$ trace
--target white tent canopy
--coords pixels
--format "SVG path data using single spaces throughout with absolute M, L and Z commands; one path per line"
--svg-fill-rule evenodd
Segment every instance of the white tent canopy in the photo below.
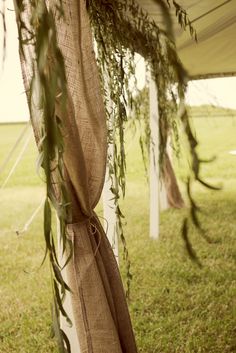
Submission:
M 174 10 L 173 15 L 174 31 L 176 39 L 176 43 L 179 56 L 184 66 L 188 71 L 190 78 L 194 79 L 227 76 L 236 76 L 236 0 L 177 0 L 178 4 L 182 6 L 186 11 L 191 22 L 197 33 L 198 42 L 196 43 L 190 36 L 188 29 L 182 31 L 177 21 Z M 138 0 L 138 2 L 161 27 L 164 28 L 164 21 L 162 11 L 155 0 Z

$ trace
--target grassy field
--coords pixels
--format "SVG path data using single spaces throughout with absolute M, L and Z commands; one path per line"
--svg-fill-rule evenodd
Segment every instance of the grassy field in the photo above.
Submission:
M 222 183 L 223 189 L 219 192 L 213 192 L 196 185 L 195 190 L 195 197 L 202 208 L 201 219 L 212 240 L 211 244 L 206 243 L 193 228 L 191 234 L 192 242 L 204 266 L 200 269 L 190 261 L 186 253 L 180 234 L 181 221 L 186 210 L 167 210 L 161 214 L 161 234 L 157 241 L 150 240 L 148 236 L 148 188 L 137 143 L 128 137 L 127 146 L 128 172 L 127 195 L 122 205 L 126 218 L 125 230 L 132 266 L 133 277 L 131 291 L 130 309 L 140 353 L 223 353 L 236 352 L 236 198 L 236 156 L 229 155 L 228 151 L 235 149 L 236 117 L 194 118 L 194 124 L 201 143 L 199 150 L 203 158 L 218 156 L 214 163 L 205 165 L 201 174 L 212 183 Z M 42 353 L 57 352 L 55 343 L 50 337 L 51 316 L 50 312 L 51 290 L 47 263 L 40 267 L 44 252 L 44 245 L 42 233 L 42 212 L 38 215 L 28 232 L 18 236 L 15 231 L 21 229 L 40 202 L 44 194 L 43 183 L 36 174 L 35 161 L 37 154 L 33 139 L 19 166 L 5 188 L 0 190 L 1 207 L 0 220 L 0 352 L 5 353 Z M 19 125 L 0 125 L 0 163 L 13 144 L 23 126 Z M 182 165 L 178 162 L 178 175 L 182 175 Z M 8 172 L 0 177 L 1 185 Z

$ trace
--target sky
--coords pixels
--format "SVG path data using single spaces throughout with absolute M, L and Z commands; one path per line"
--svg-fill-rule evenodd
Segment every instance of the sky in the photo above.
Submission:
M 19 57 L 18 53 L 17 34 L 17 29 L 15 23 L 15 15 L 14 11 L 10 11 L 6 9 L 7 40 L 6 58 L 3 64 L 2 60 L 3 48 L 3 43 L 2 39 L 3 37 L 2 24 L 0 21 L 0 122 L 7 121 L 21 121 L 29 119 L 29 114 L 22 80 Z M 12 1 L 7 0 L 6 4 L 6 8 L 13 9 Z
M 29 114 L 22 79 L 18 52 L 17 35 L 17 31 L 15 23 L 15 16 L 14 11 L 6 10 L 7 34 L 7 39 L 6 58 L 3 65 L 1 60 L 3 51 L 2 34 L 2 23 L 0 23 L 0 122 L 24 121 L 29 119 Z M 236 77 L 232 78 L 220 78 L 194 81 L 189 83 L 189 88 L 187 94 L 187 103 L 192 105 L 211 104 L 236 109 Z M 137 76 L 141 87 L 143 84 L 145 75 L 145 71 L 141 60 L 139 61 L 137 72 Z M 12 10 L 13 8 L 11 0 L 7 0 L 6 7 Z

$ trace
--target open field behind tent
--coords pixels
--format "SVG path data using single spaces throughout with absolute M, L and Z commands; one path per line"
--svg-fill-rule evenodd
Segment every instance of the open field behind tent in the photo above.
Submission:
M 236 161 L 236 157 L 227 152 L 236 149 L 236 116 L 218 118 L 195 118 L 194 123 L 201 145 L 199 149 L 204 159 L 217 154 L 216 161 L 203 167 L 202 174 L 212 183 L 222 183 L 223 190 L 218 192 L 207 190 L 199 186 L 195 186 L 195 197 L 202 208 L 201 220 L 213 242 L 209 245 L 193 228 L 191 232 L 192 243 L 204 266 L 201 270 L 188 259 L 180 234 L 181 221 L 187 210 L 167 210 L 161 214 L 161 234 L 158 241 L 151 241 L 148 236 L 148 188 L 137 140 L 128 134 L 127 139 L 128 178 L 126 199 L 123 203 L 123 210 L 126 216 L 125 223 L 125 231 L 132 267 L 133 278 L 131 286 L 131 295 L 130 308 L 140 353 L 223 353 L 236 352 Z M 42 232 L 42 211 L 37 217 L 27 233 L 17 236 L 15 231 L 21 229 L 40 203 L 44 193 L 43 183 L 35 173 L 35 161 L 37 154 L 32 137 L 30 146 L 6 187 L 0 190 L 1 209 L 0 220 L 0 353 L 42 353 L 57 352 L 55 342 L 50 339 L 51 316 L 50 312 L 51 290 L 47 262 L 40 268 L 44 253 L 44 242 Z M 0 164 L 15 141 L 24 125 L 0 125 Z M 183 175 L 182 164 L 176 162 L 178 175 Z M 1 185 L 7 174 L 7 170 L 0 178 Z M 122 263 L 122 271 L 125 281 L 125 270 Z M 97 211 L 101 214 L 100 206 Z

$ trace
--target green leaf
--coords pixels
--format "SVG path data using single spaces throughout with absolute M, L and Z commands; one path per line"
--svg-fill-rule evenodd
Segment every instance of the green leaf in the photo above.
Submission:
M 44 206 L 44 235 L 46 243 L 47 249 L 51 251 L 52 250 L 51 245 L 51 209 L 50 204 L 48 198 L 46 198 Z
M 53 330 L 53 332 L 55 336 L 58 346 L 59 350 L 60 353 L 68 353 L 64 345 L 64 338 L 63 336 L 61 328 L 60 330 L 59 314 L 57 309 L 57 305 L 55 301 L 55 299 L 52 306 Z
M 72 322 L 68 315 L 67 314 L 63 306 L 62 300 L 60 294 L 57 283 L 54 279 L 53 281 L 54 287 L 54 289 L 56 300 L 59 310 L 61 313 L 66 319 L 67 323 L 71 326 L 72 326 Z
M 191 259 L 200 267 L 202 267 L 202 265 L 197 256 L 196 253 L 193 248 L 188 236 L 188 220 L 186 217 L 183 222 L 182 229 L 181 234 L 182 232 L 182 237 L 184 241 L 186 248 L 187 251 Z
M 61 330 L 61 333 L 63 337 L 63 339 L 66 345 L 67 353 L 71 353 L 71 351 L 70 342 L 68 338 L 63 330 Z
M 56 278 L 58 282 L 59 282 L 63 289 L 68 291 L 71 292 L 71 290 L 64 280 L 62 276 L 60 268 L 54 263 L 52 263 L 53 270 Z

